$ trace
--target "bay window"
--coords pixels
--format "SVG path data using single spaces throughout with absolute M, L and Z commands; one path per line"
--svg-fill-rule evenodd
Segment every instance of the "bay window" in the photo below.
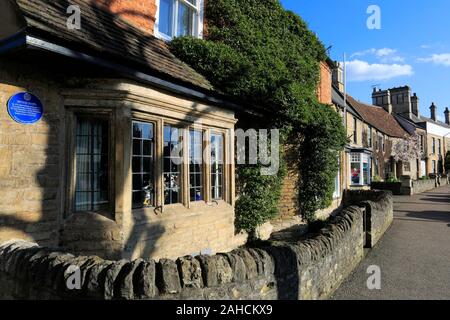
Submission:
M 361 153 L 350 153 L 350 168 L 351 172 L 350 173 L 351 185 L 356 186 L 360 186 L 369 185 L 370 183 L 371 167 L 370 162 L 370 158 L 367 154 Z
M 167 40 L 174 38 L 172 37 L 187 36 L 199 37 L 201 33 L 202 27 L 201 6 L 204 0 L 159 0 L 159 1 L 156 25 L 156 35 Z

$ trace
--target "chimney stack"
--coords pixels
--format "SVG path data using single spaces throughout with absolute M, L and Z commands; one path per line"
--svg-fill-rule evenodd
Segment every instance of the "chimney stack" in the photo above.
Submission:
M 390 90 L 384 90 L 386 91 L 378 90 L 378 91 L 374 88 L 372 95 L 372 104 L 378 106 L 382 107 L 388 112 L 392 115 L 393 110 L 392 99 Z
M 344 73 L 342 63 L 338 62 L 335 62 L 336 68 L 333 69 L 332 76 L 332 83 L 337 87 L 340 92 L 344 92 Z
M 431 115 L 431 119 L 434 121 L 436 121 L 436 112 L 437 108 L 434 103 L 434 101 L 430 107 Z
M 444 113 L 445 117 L 445 123 L 448 125 L 450 125 L 450 112 L 448 107 L 447 107 Z
M 413 114 L 418 117 L 419 115 L 419 98 L 418 98 L 416 93 L 415 92 L 411 98 L 412 110 L 412 112 Z

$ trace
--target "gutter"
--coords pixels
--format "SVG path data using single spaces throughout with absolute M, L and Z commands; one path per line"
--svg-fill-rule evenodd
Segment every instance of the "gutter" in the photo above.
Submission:
M 170 92 L 196 99 L 198 99 L 236 111 L 244 112 L 261 117 L 261 113 L 246 109 L 234 103 L 209 95 L 197 90 L 193 89 L 164 80 L 146 73 L 140 72 L 126 66 L 74 50 L 25 34 L 22 31 L 12 37 L 0 42 L 0 54 L 16 49 L 22 48 L 46 51 L 92 64 L 106 68 L 114 71 L 120 75 L 125 77 L 134 79 L 139 81 Z
M 27 47 L 26 46 L 26 37 L 23 31 L 23 30 L 15 34 L 0 41 L 0 54 L 2 54 L 19 49 Z

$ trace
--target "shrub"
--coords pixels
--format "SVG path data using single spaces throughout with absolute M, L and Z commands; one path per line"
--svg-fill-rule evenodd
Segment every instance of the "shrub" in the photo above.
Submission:
M 390 177 L 385 181 L 388 183 L 399 183 L 400 181 L 395 177 Z
M 215 0 L 206 2 L 207 36 L 205 40 L 184 37 L 175 39 L 169 44 L 173 53 L 208 79 L 214 86 L 246 107 L 257 106 L 266 110 L 270 116 L 260 121 L 259 125 L 268 128 L 279 128 L 282 133 L 282 141 L 288 141 L 297 145 L 296 149 L 300 176 L 299 187 L 299 207 L 304 218 L 310 221 L 315 220 L 315 212 L 326 207 L 331 203 L 338 166 L 338 155 L 346 143 L 346 134 L 340 117 L 330 106 L 319 104 L 316 94 L 319 78 L 319 63 L 326 59 L 325 48 L 301 18 L 289 11 L 284 10 L 278 0 Z M 252 232 L 259 225 L 274 217 L 277 211 L 284 171 L 273 177 L 261 177 L 257 166 L 242 166 L 237 168 L 239 196 L 236 203 L 236 227 Z M 238 126 L 246 126 L 239 121 Z
M 383 179 L 379 176 L 377 175 L 373 177 L 372 181 L 376 183 L 381 182 L 383 182 Z

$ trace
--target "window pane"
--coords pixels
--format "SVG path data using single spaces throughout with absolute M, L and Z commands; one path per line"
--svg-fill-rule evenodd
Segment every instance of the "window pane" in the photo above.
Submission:
M 139 157 L 133 156 L 132 161 L 132 172 L 141 172 L 141 158 Z
M 361 166 L 360 162 L 352 162 L 351 165 L 351 180 L 352 184 L 358 185 L 360 184 L 361 172 Z
M 142 140 L 138 139 L 133 139 L 133 155 L 142 155 Z
M 178 27 L 177 32 L 177 36 L 184 36 L 193 35 L 194 23 L 194 10 L 189 7 L 185 4 L 180 1 L 178 7 L 178 21 L 177 23 Z
M 160 0 L 159 16 L 158 25 L 159 32 L 171 37 L 173 34 L 173 20 L 174 4 L 174 0 Z
M 109 203 L 109 166 L 108 143 L 108 122 L 104 120 L 78 117 L 77 121 L 75 157 L 76 164 L 75 201 L 75 211 L 96 211 L 106 209 Z
M 212 198 L 215 200 L 223 199 L 223 192 L 222 194 L 223 186 L 223 136 L 220 134 L 211 134 L 211 156 L 210 154 L 211 161 L 211 188 Z
M 182 161 L 180 153 L 182 138 L 181 140 L 182 130 L 169 125 L 164 125 L 164 149 L 163 160 L 164 166 L 163 171 L 165 204 L 170 204 L 179 203 L 181 200 L 180 191 L 181 193 L 181 161 Z
M 154 206 L 154 192 L 153 167 L 154 160 L 153 156 L 154 152 L 153 128 L 153 124 L 141 122 L 133 122 L 133 141 L 132 174 L 132 193 L 133 209 Z
M 363 163 L 363 180 L 364 178 L 363 184 L 369 184 L 369 163 Z
M 203 200 L 203 163 L 202 159 L 203 145 L 203 132 L 195 130 L 190 130 L 189 151 L 190 177 L 189 181 L 190 185 L 190 201 L 199 201 Z

